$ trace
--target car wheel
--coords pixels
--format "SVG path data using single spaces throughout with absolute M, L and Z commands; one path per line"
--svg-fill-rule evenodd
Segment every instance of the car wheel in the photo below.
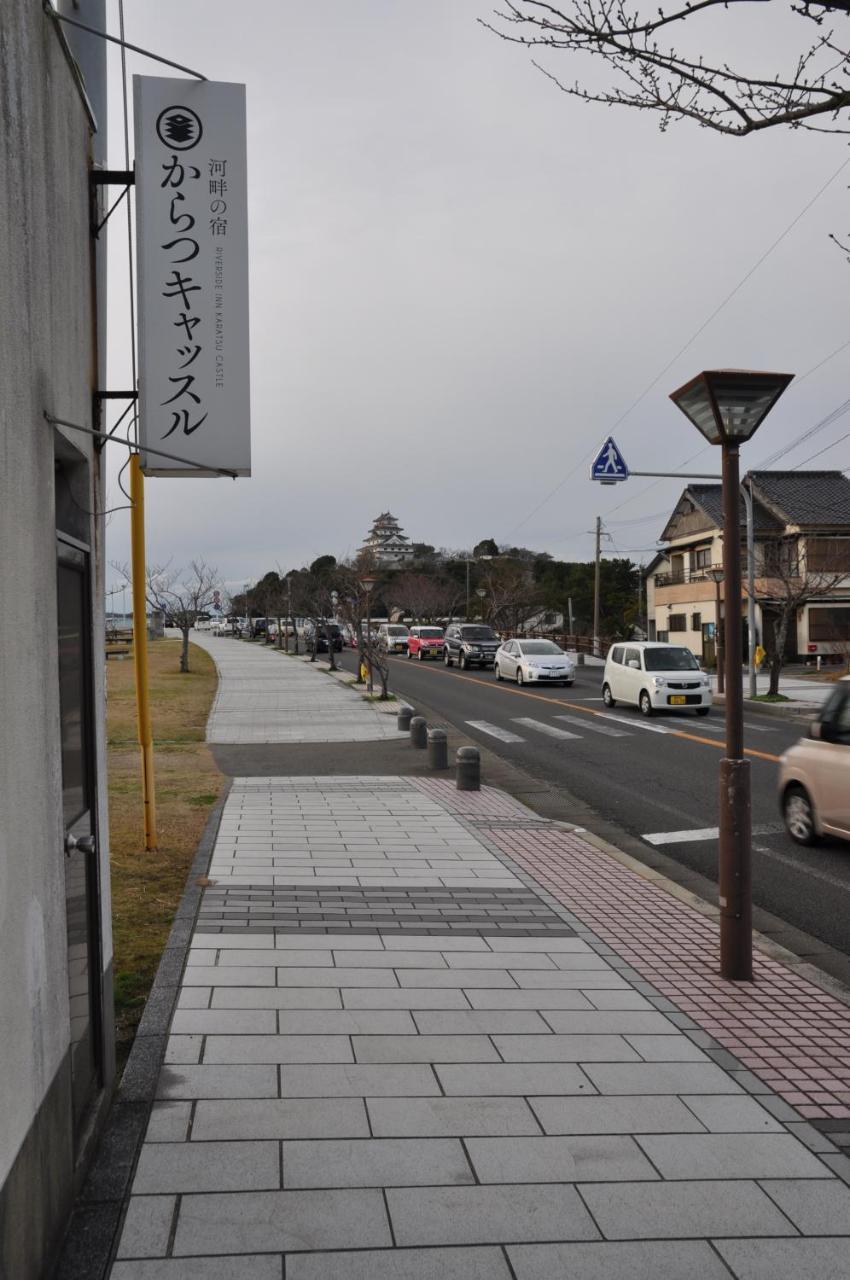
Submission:
M 459 660 L 459 666 L 461 670 L 465 671 L 468 665 L 466 656 L 463 654 L 461 654 Z
M 815 824 L 814 810 L 807 792 L 801 785 L 793 784 L 787 788 L 783 797 L 783 814 L 787 831 L 794 842 L 804 846 L 811 846 L 817 843 L 818 837 Z
M 606 683 L 603 687 L 602 695 L 603 697 L 603 702 L 606 707 L 612 708 L 616 706 L 616 702 L 611 693 L 610 686 Z
M 447 649 L 444 656 L 444 663 L 447 668 L 450 668 L 452 665 L 452 660 Z
M 696 715 L 704 717 L 710 714 L 711 707 L 701 707 L 697 709 Z
M 420 647 L 417 654 L 418 661 L 422 662 L 423 658 L 423 651 Z M 409 653 L 408 656 L 410 656 Z
M 409 661 L 412 655 L 409 649 L 409 647 L 406 652 L 406 657 Z M 420 652 L 420 657 L 421 655 L 421 650 Z
M 518 686 L 522 686 L 524 681 L 523 678 L 523 674 L 521 669 L 518 665 L 516 672 L 516 682 Z
M 641 713 L 647 718 L 651 717 L 654 711 L 650 697 L 647 691 L 643 690 L 640 695 L 639 706 Z
M 494 670 L 497 681 L 502 682 L 503 678 L 501 671 L 500 665 L 497 661 L 494 665 Z

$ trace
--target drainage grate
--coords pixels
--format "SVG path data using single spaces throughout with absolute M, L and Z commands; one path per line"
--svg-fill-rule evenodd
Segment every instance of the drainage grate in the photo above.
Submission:
M 372 888 L 239 885 L 206 889 L 196 928 L 203 933 L 255 931 L 287 933 L 359 933 L 458 934 L 472 936 L 573 936 L 574 931 L 530 890 L 523 888 L 488 889 L 464 888 Z

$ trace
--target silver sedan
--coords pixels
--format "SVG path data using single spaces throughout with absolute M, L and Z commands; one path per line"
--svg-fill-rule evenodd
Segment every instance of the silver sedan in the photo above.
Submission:
M 496 654 L 494 667 L 497 680 L 512 679 L 519 685 L 527 683 L 558 683 L 568 686 L 573 684 L 575 676 L 574 665 L 568 655 L 555 642 L 544 640 L 525 640 L 513 639 L 502 644 Z

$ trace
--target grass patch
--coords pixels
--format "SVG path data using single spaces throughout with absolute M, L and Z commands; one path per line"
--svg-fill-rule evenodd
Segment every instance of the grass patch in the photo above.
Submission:
M 747 700 L 769 703 L 785 703 L 793 700 L 782 694 L 773 694 L 767 693 L 765 694 L 758 694 Z
M 149 674 L 154 743 L 159 850 L 149 853 L 144 850 L 139 748 L 137 743 L 134 668 L 132 662 L 110 663 L 107 668 L 108 690 L 107 731 L 116 1029 L 116 1045 L 119 1067 L 126 1061 L 208 813 L 220 795 L 223 779 L 204 740 L 206 719 L 218 684 L 213 659 L 203 650 L 190 645 L 190 673 L 179 673 L 180 640 L 164 639 L 149 645 Z

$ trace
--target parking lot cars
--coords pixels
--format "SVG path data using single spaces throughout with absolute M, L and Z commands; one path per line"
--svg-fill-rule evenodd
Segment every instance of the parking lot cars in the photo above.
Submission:
M 499 638 L 489 626 L 478 624 L 452 624 L 446 629 L 444 647 L 444 663 L 449 668 L 456 662 L 464 670 L 472 666 L 492 666 L 500 643 Z
M 379 626 L 378 633 L 378 646 L 388 653 L 406 653 L 410 628 L 403 624 L 384 623 Z
M 568 655 L 555 642 L 538 639 L 513 639 L 502 644 L 496 653 L 494 667 L 497 680 L 514 679 L 519 684 L 537 682 L 558 683 L 568 686 L 573 684 L 575 677 L 574 665 Z
M 442 628 L 434 626 L 415 626 L 410 629 L 407 647 L 407 658 L 415 657 L 420 661 L 430 658 L 438 659 L 442 658 L 444 650 L 444 632 Z
M 692 710 L 699 715 L 708 715 L 713 701 L 710 683 L 692 652 L 686 647 L 657 642 L 635 642 L 611 646 L 606 660 L 603 677 L 602 694 L 605 705 L 612 708 L 617 702 L 638 706 L 643 715 L 649 717 L 657 710 L 685 711 Z
M 810 727 L 808 736 L 794 745 L 781 757 L 778 782 L 781 809 L 789 836 L 800 845 L 812 845 L 825 834 L 850 839 L 850 676 L 839 681 Z

